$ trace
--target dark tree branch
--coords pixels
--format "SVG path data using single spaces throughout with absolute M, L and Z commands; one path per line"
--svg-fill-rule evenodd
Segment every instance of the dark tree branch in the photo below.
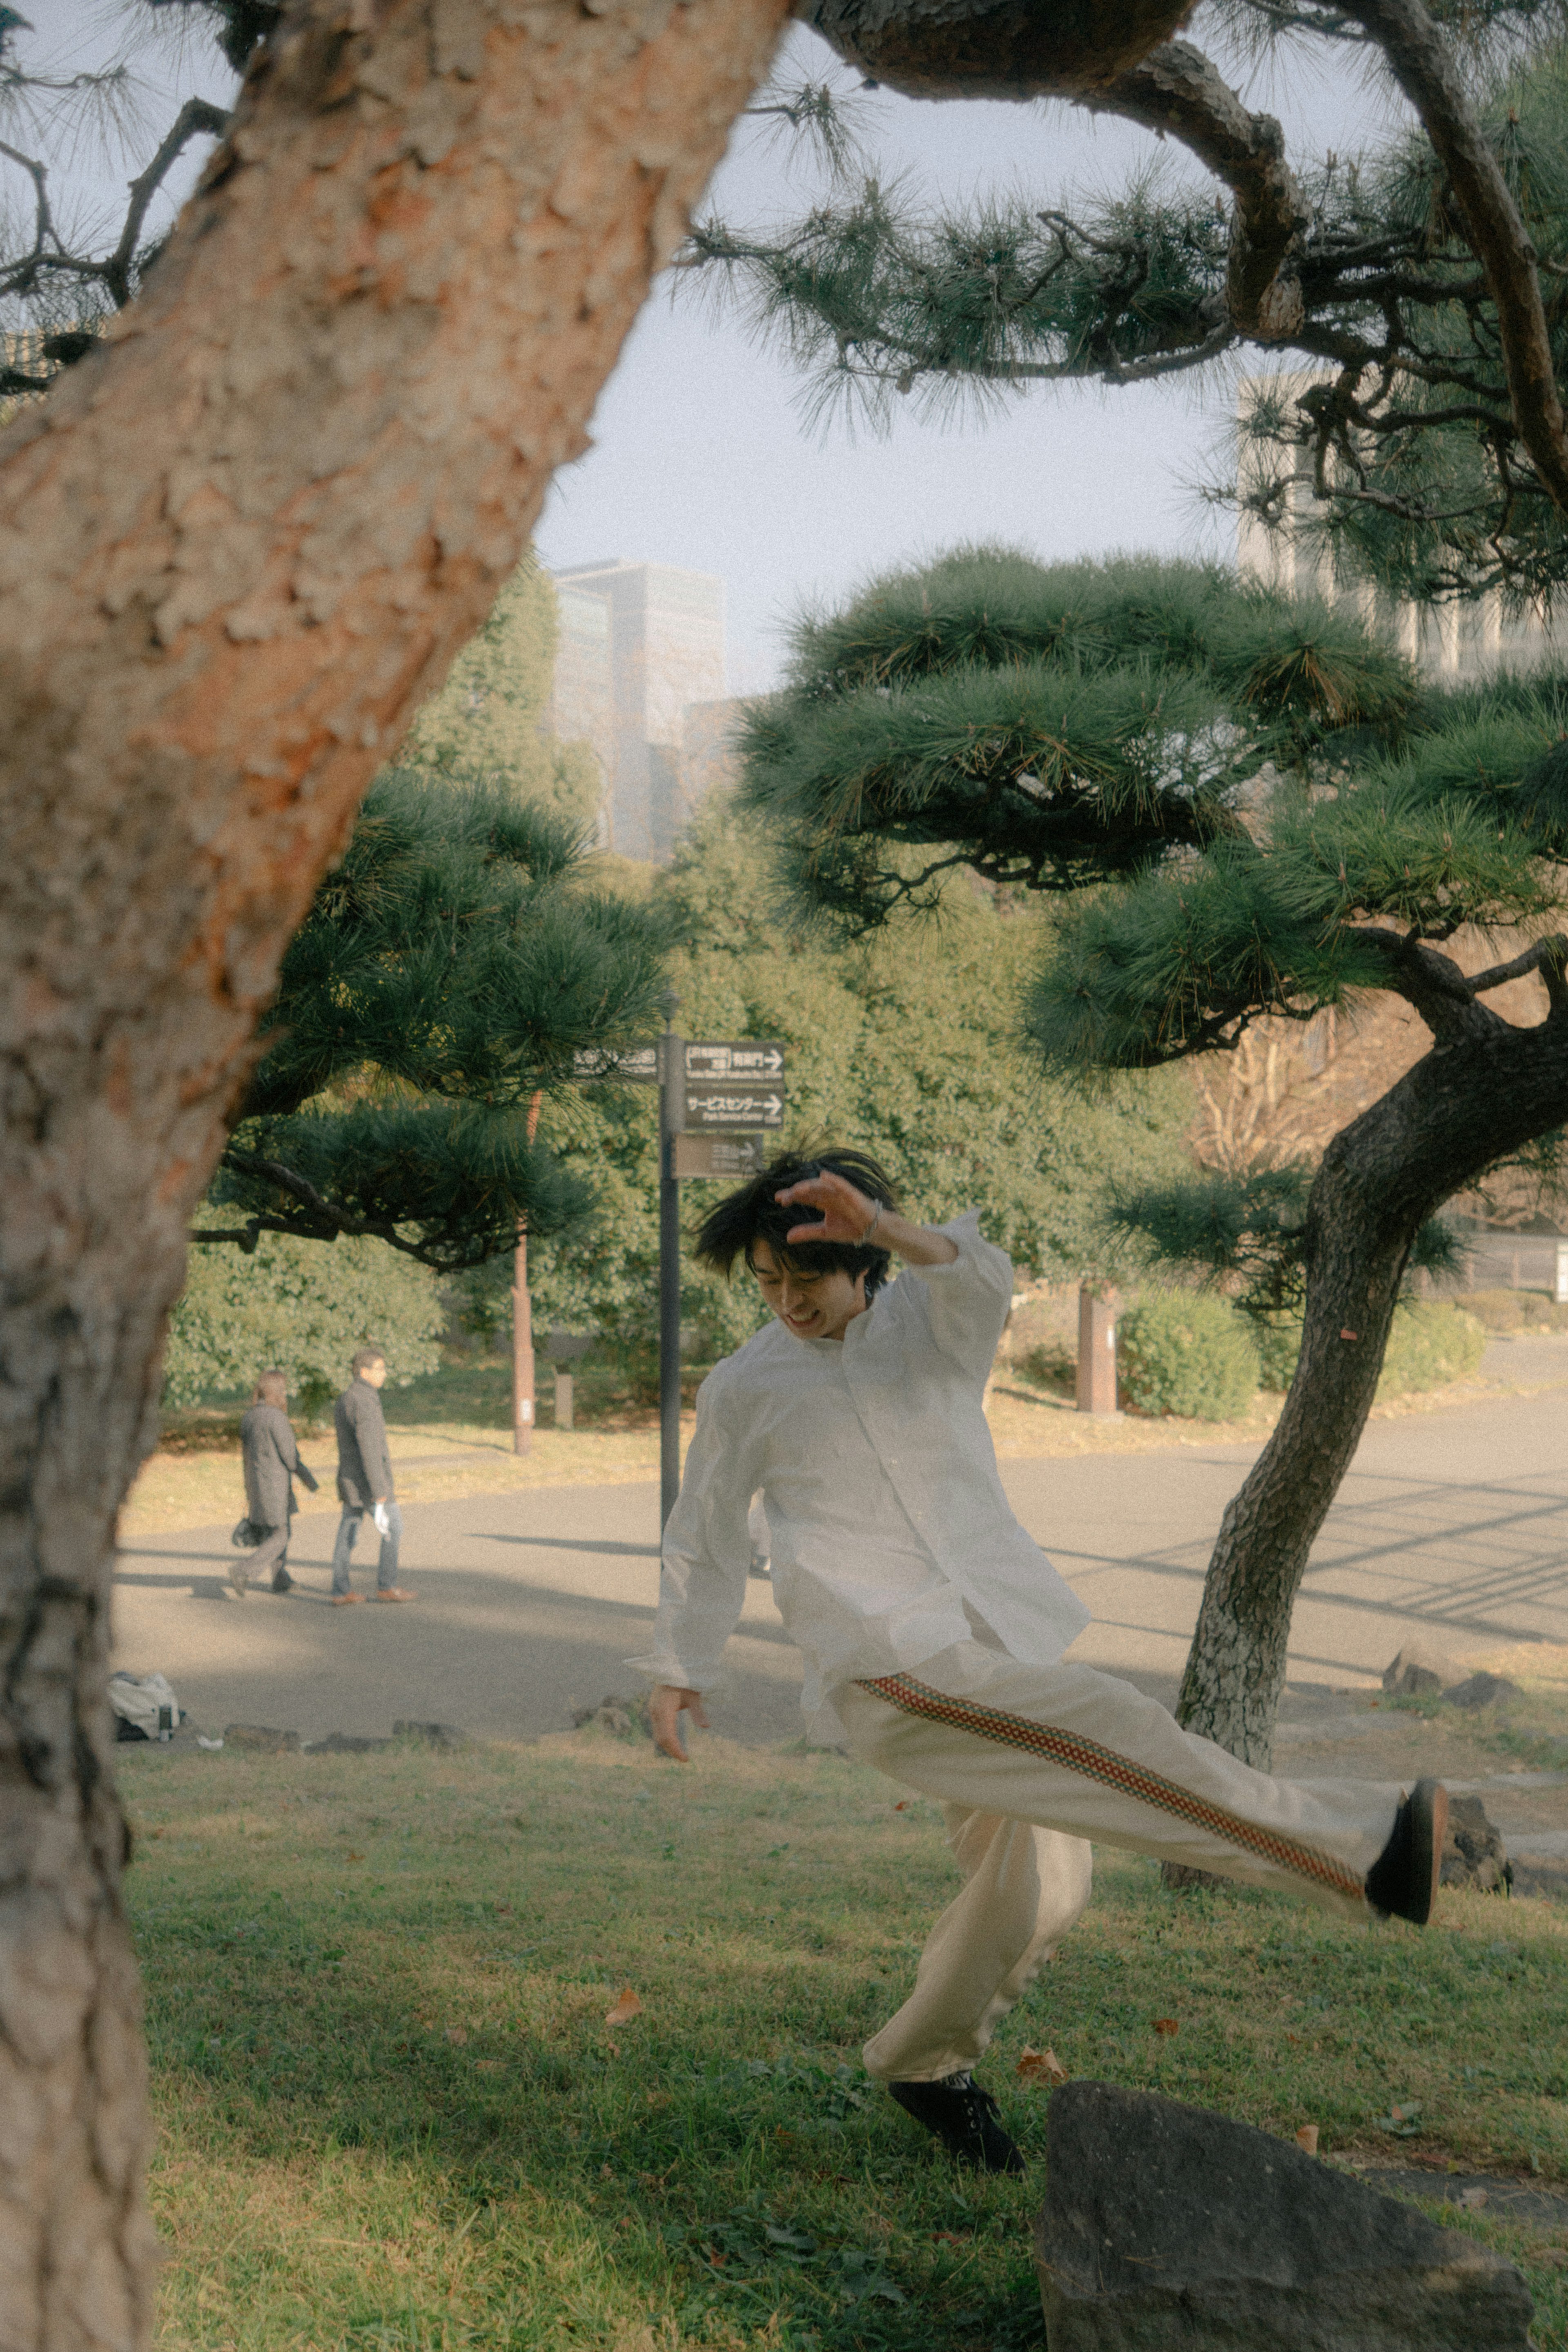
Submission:
M 1568 430 L 1555 381 L 1549 331 L 1531 238 L 1446 42 L 1420 0 L 1350 0 L 1349 10 L 1382 47 L 1400 85 L 1416 108 L 1448 176 L 1472 247 L 1486 275 L 1497 311 L 1502 358 L 1519 434 L 1558 509 L 1568 513 Z
M 1169 41 L 1100 90 L 1078 100 L 1090 111 L 1112 111 L 1182 141 L 1230 190 L 1235 202 L 1226 293 L 1230 320 L 1237 331 L 1266 342 L 1289 341 L 1302 325 L 1304 314 L 1300 272 L 1301 246 L 1312 221 L 1312 208 L 1285 160 L 1283 132 L 1274 117 L 1250 113 L 1202 52 L 1186 41 Z
M 1553 934 L 1537 942 L 1530 949 L 1508 962 L 1495 966 L 1468 979 L 1465 985 L 1473 997 L 1519 978 L 1540 972 L 1544 978 L 1549 969 L 1561 973 L 1568 950 L 1568 939 L 1560 934 Z
M 172 166 L 193 136 L 222 137 L 229 119 L 226 111 L 204 100 L 192 97 L 183 106 L 172 125 L 144 171 L 130 183 L 131 201 L 116 249 L 99 272 L 119 307 L 123 308 L 132 297 L 131 272 L 143 222 L 151 202 Z

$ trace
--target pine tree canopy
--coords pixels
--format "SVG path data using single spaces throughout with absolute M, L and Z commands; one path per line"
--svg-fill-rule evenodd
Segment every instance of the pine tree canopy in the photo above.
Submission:
M 925 906 L 943 872 L 965 863 L 993 882 L 1054 890 L 1140 874 L 1175 850 L 1205 851 L 1239 873 L 1256 862 L 1247 814 L 1265 770 L 1333 764 L 1402 741 L 1418 698 L 1415 674 L 1353 614 L 1241 585 L 1221 566 L 1131 560 L 1045 567 L 1008 550 L 973 548 L 873 583 L 842 613 L 800 625 L 785 690 L 754 709 L 742 740 L 745 799 L 789 846 L 795 887 L 812 906 L 862 929 L 903 905 Z
M 520 1225 L 539 1235 L 562 1232 L 588 1213 L 592 1191 L 528 1134 L 532 1104 L 571 1085 L 574 1055 L 644 1040 L 656 1031 L 664 935 L 652 913 L 587 886 L 588 843 L 580 830 L 495 782 L 401 767 L 382 773 L 368 796 L 341 864 L 327 877 L 287 955 L 260 1060 L 211 1197 L 243 1213 L 244 1226 L 194 1236 L 254 1243 L 260 1230 L 331 1239 L 340 1232 L 374 1234 L 431 1266 L 449 1270 L 477 1265 L 514 1244 Z
M 1260 1020 L 1306 1021 L 1369 990 L 1398 992 L 1442 1041 L 1474 1014 L 1489 988 L 1536 968 L 1556 988 L 1551 938 L 1469 980 L 1441 950 L 1459 930 L 1545 932 L 1568 895 L 1568 684 L 1549 677 L 1457 692 L 1430 689 L 1348 609 L 1292 603 L 1208 565 L 1149 561 L 1044 567 L 1007 551 L 974 549 L 873 583 L 842 612 L 802 624 L 786 690 L 755 711 L 745 744 L 744 799 L 789 845 L 790 882 L 807 907 L 852 932 L 936 905 L 949 869 L 964 865 L 998 884 L 1068 895 L 1027 987 L 1024 1026 L 1052 1082 L 1082 1082 L 1229 1049 Z M 1300 1304 L 1310 1169 L 1273 1168 L 1126 1193 L 1112 1213 L 1164 1261 L 1239 1281 L 1254 1312 Z M 1556 1167 L 1539 1141 L 1568 1114 L 1568 1096 L 1527 1135 L 1499 1139 L 1496 1160 L 1535 1149 L 1543 1178 Z M 1437 1230 L 1422 1233 L 1411 1264 L 1440 1265 L 1447 1244 Z
M 1235 364 L 1251 347 L 1255 367 L 1290 371 L 1250 387 L 1233 475 L 1213 491 L 1276 530 L 1311 535 L 1416 599 L 1474 594 L 1498 583 L 1517 602 L 1548 596 L 1568 572 L 1568 468 L 1542 446 L 1529 400 L 1521 406 L 1511 298 L 1499 304 L 1499 262 L 1457 191 L 1442 121 L 1394 138 L 1380 152 L 1290 165 L 1277 121 L 1249 110 L 1202 49 L 1177 39 L 1078 102 L 1134 121 L 1185 148 L 1207 175 L 1160 160 L 1107 195 L 1040 191 L 936 206 L 869 170 L 791 224 L 756 234 L 713 217 L 698 225 L 683 258 L 700 282 L 727 281 L 733 301 L 803 376 L 808 413 L 887 424 L 902 398 L 930 416 L 1019 397 L 1043 382 L 1092 379 L 1114 386 Z M 1558 11 L 1526 0 L 1519 7 L 1403 9 L 1440 51 L 1444 26 L 1463 51 L 1453 102 L 1475 115 L 1476 144 L 1497 167 L 1499 202 L 1512 206 L 1529 300 L 1542 308 L 1532 364 L 1542 398 L 1568 356 L 1568 55 Z M 1391 10 L 1239 0 L 1197 20 L 1241 66 L 1279 44 L 1284 70 L 1347 72 Z M 1392 35 L 1385 41 L 1396 70 L 1419 101 Z M 1291 483 L 1305 469 L 1307 514 Z

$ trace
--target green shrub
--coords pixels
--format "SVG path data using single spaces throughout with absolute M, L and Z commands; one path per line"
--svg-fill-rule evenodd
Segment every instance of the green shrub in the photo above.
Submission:
M 1465 1308 L 1429 1302 L 1407 1302 L 1398 1307 L 1392 1325 L 1377 1393 L 1383 1398 L 1430 1389 L 1471 1375 L 1479 1367 L 1488 1336 L 1479 1319 Z M 1270 1390 L 1286 1391 L 1294 1376 L 1301 1341 L 1301 1322 L 1298 1316 L 1254 1325 L 1261 1369 L 1261 1385 Z
M 1377 1391 L 1379 1399 L 1425 1391 L 1473 1375 L 1479 1368 L 1488 1335 L 1477 1318 L 1457 1306 L 1418 1301 L 1396 1309 Z
M 164 1403 L 174 1406 L 192 1404 L 209 1395 L 246 1390 L 264 1368 L 283 1370 L 306 1420 L 314 1419 L 350 1378 L 350 1358 L 367 1342 L 384 1349 L 392 1386 L 436 1368 L 444 1318 L 436 1274 L 370 1237 L 342 1237 L 331 1244 L 264 1233 L 252 1256 L 231 1245 L 192 1247 L 185 1289 L 172 1313 L 164 1365 Z
M 1223 1299 L 1186 1291 L 1150 1294 L 1122 1318 L 1119 1339 L 1120 1385 L 1128 1402 L 1138 1412 L 1213 1421 L 1231 1419 L 1245 1412 L 1260 1383 L 1259 1350 L 1249 1325 L 1235 1307 Z

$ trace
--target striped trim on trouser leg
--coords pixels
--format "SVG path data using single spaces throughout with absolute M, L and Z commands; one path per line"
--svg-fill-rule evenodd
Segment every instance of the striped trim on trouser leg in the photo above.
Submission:
M 1280 1832 L 1256 1824 L 1102 1745 L 1075 1734 L 1000 1709 L 953 1697 L 902 1674 L 876 1679 L 861 1679 L 858 1685 L 904 1713 L 1031 1754 L 1065 1770 L 1077 1773 L 1203 1830 L 1256 1857 L 1338 1895 L 1365 1900 L 1363 1878 L 1318 1848 Z

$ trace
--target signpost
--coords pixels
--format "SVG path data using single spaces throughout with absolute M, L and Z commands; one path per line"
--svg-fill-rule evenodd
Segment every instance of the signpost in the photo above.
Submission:
M 767 1132 L 783 1127 L 785 1046 L 775 1040 L 688 1041 L 674 1034 L 674 1019 L 680 999 L 671 989 L 661 999 L 666 1033 L 656 1047 L 578 1053 L 573 1074 L 580 1082 L 654 1084 L 659 1086 L 659 1143 L 661 1524 L 666 1523 L 678 1494 L 680 1473 L 680 1327 L 679 1183 L 691 1179 L 744 1180 L 761 1171 L 767 1161 Z

